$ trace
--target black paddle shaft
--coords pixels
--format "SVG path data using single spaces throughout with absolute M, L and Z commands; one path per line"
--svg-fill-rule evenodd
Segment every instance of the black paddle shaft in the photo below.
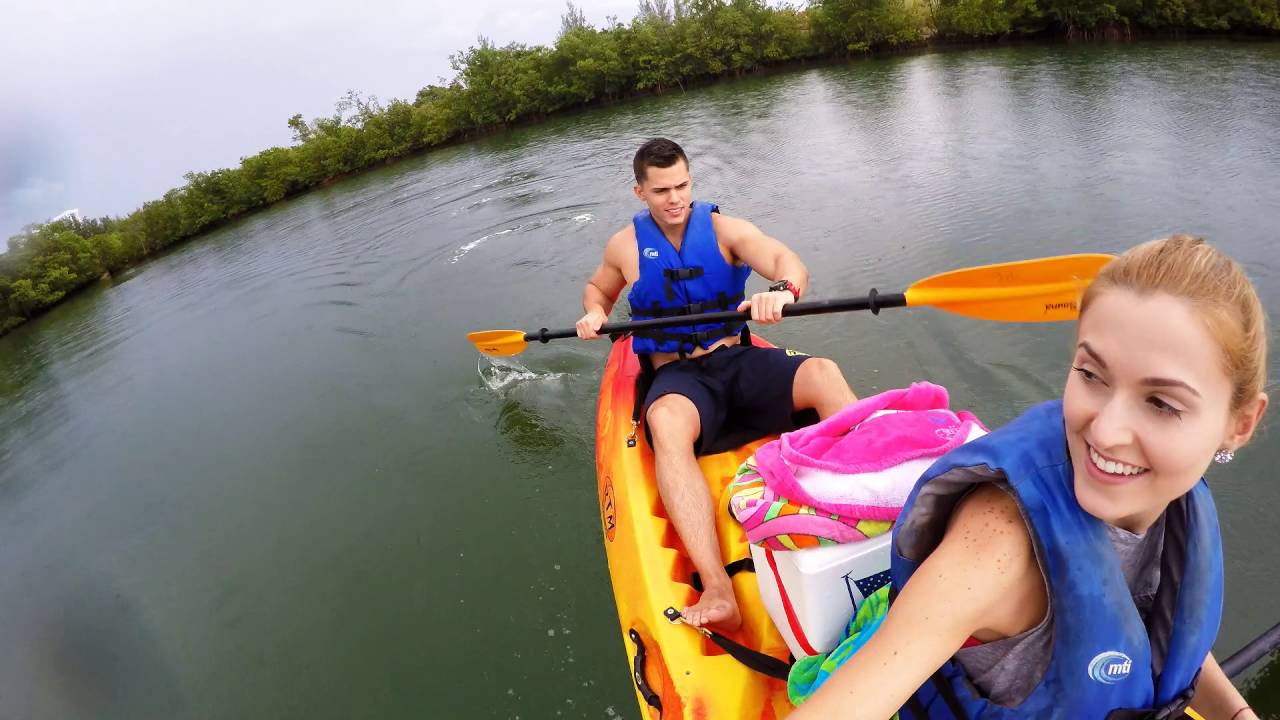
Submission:
M 1243 648 L 1221 663 L 1221 668 L 1228 677 L 1233 678 L 1237 675 L 1280 646 L 1280 623 L 1278 623 L 1253 640 Z
M 853 311 L 870 310 L 876 315 L 881 308 L 903 307 L 907 305 L 906 294 L 879 294 L 874 288 L 869 295 L 855 298 L 841 298 L 788 304 L 782 308 L 783 317 L 792 317 Z M 721 311 L 715 312 L 636 321 L 604 324 L 597 332 L 601 335 L 667 327 L 750 320 L 750 311 Z M 577 337 L 576 328 L 553 330 L 542 328 L 537 332 L 525 333 L 524 341 L 546 343 L 550 340 Z

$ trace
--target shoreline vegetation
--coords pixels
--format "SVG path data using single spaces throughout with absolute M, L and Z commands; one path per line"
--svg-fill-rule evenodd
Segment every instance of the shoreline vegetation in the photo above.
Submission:
M 294 145 L 273 147 L 242 159 L 238 167 L 185 174 L 185 183 L 123 217 L 71 218 L 29 226 L 9 240 L 8 252 L 0 256 L 0 336 L 40 314 L 77 290 L 155 256 L 171 246 L 255 210 L 392 161 L 543 120 L 556 114 L 763 71 L 914 49 L 1027 40 L 1129 40 L 1137 36 L 1280 35 L 1280 0 L 812 0 L 804 7 L 766 5 L 765 0 L 640 0 L 638 14 L 628 25 L 609 17 L 604 28 L 589 26 L 582 11 L 570 2 L 552 47 L 511 44 L 498 47 L 482 36 L 476 45 L 450 56 L 455 77 L 445 85 L 427 85 L 411 100 L 392 99 L 387 105 L 352 90 L 337 103 L 333 115 L 306 121 L 299 113 L 288 119 Z

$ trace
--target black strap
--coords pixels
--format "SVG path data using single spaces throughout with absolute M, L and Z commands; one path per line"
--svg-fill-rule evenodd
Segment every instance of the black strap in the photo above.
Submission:
M 674 307 L 664 307 L 655 302 L 648 309 L 634 310 L 631 314 L 631 319 L 640 320 L 656 318 L 677 317 L 731 309 L 735 308 L 746 297 L 741 294 L 731 297 L 721 292 L 716 299 Z
M 633 680 L 638 691 L 648 704 L 658 710 L 660 717 L 663 710 L 659 695 L 649 686 L 645 675 L 646 651 L 642 638 L 635 629 L 631 628 L 627 634 L 636 646 L 636 651 L 633 660 Z
M 728 654 L 733 657 L 746 667 L 756 672 L 784 681 L 788 680 L 791 664 L 769 655 L 746 647 L 726 637 L 715 631 L 708 630 L 708 638 Z
M 784 680 L 788 678 L 791 664 L 769 655 L 747 647 L 713 630 L 705 628 L 709 639 L 742 664 L 752 670 L 768 676 Z M 741 572 L 755 572 L 754 560 L 749 556 L 731 562 L 724 566 L 726 574 L 731 578 Z M 690 585 L 700 594 L 704 589 L 699 573 L 695 570 L 690 576 Z M 666 614 L 669 620 L 679 619 L 680 615 L 674 608 L 668 608 Z
M 728 654 L 744 666 L 758 673 L 784 681 L 788 679 L 791 663 L 783 661 L 775 657 L 747 647 L 709 628 L 695 628 Z M 673 607 L 668 607 L 664 614 L 669 621 L 674 622 L 682 618 L 682 614 Z
M 665 281 L 665 288 L 667 300 L 672 301 L 676 299 L 675 287 L 673 283 L 699 278 L 703 276 L 705 270 L 700 266 L 689 266 L 691 267 L 673 268 L 663 268 L 663 274 Z
M 649 390 L 652 384 L 655 373 L 651 357 L 647 354 L 638 354 L 640 369 L 636 379 L 635 392 L 633 403 L 632 421 L 634 426 L 638 428 L 639 424 L 642 420 L 643 407 Z
M 689 266 L 680 268 L 664 268 L 663 273 L 664 277 L 670 280 L 685 281 L 702 277 L 705 273 L 703 266 Z
M 1168 702 L 1158 707 L 1137 709 L 1121 708 L 1110 711 L 1106 716 L 1106 720 L 1181 720 L 1188 717 L 1185 712 L 1190 705 L 1195 692 L 1195 685 L 1199 675 L 1199 670 L 1191 684 Z
M 754 559 L 749 556 L 732 562 L 724 566 L 725 571 L 728 576 L 732 577 L 741 572 L 745 571 L 755 573 Z M 690 584 L 697 592 L 701 593 L 704 589 L 699 573 L 695 571 L 691 573 Z
M 947 707 L 952 716 L 958 720 L 968 720 L 969 716 L 963 704 L 957 695 L 954 688 L 943 674 L 941 667 L 925 682 L 933 684 L 939 697 Z M 918 690 L 908 698 L 905 705 L 898 711 L 909 710 L 909 717 L 925 720 L 929 717 L 929 711 L 919 696 Z
M 692 342 L 700 346 L 720 339 L 724 337 L 730 337 L 738 335 L 741 329 L 742 323 L 727 323 L 720 327 L 707 330 L 694 332 L 689 335 Z
M 633 331 L 634 336 L 650 339 L 660 342 L 668 341 L 677 342 L 685 352 L 692 352 L 695 348 L 723 338 L 739 335 L 745 323 L 726 323 L 708 330 L 684 333 L 672 331 L 664 328 L 652 329 L 642 329 Z
M 968 720 L 968 716 L 967 712 L 957 696 L 954 688 L 943 674 L 940 668 L 931 677 L 931 679 L 949 710 L 957 720 Z
M 920 720 L 927 720 L 928 716 L 928 711 L 916 694 L 913 693 L 908 699 L 905 707 L 910 710 L 911 716 Z

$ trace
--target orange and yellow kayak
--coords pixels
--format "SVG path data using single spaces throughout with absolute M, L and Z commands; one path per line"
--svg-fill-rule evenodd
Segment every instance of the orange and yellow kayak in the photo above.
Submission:
M 602 379 L 597 416 L 597 474 L 603 535 L 621 630 L 642 716 L 651 720 L 704 719 L 775 719 L 785 717 L 791 709 L 784 682 L 753 672 L 689 626 L 670 623 L 663 614 L 668 607 L 684 608 L 698 597 L 690 582 L 694 569 L 661 502 L 654 477 L 653 456 L 640 430 L 634 447 L 628 447 L 639 364 L 627 338 L 614 343 Z M 739 465 L 767 438 L 726 453 L 700 458 L 700 464 L 718 508 L 716 522 L 724 564 L 750 556 L 744 531 L 730 515 L 721 497 Z M 743 645 L 784 660 L 789 650 L 763 607 L 754 574 L 741 572 L 732 578 L 743 619 L 743 628 L 729 636 Z

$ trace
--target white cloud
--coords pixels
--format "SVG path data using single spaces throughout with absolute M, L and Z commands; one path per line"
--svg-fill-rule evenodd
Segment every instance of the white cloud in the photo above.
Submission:
M 52 150 L 19 168 L 17 177 L 0 176 L 0 195 L 19 186 L 42 188 L 32 196 L 50 204 L 0 208 L 0 238 L 41 217 L 13 216 L 27 210 L 51 214 L 76 205 L 90 216 L 125 213 L 180 183 L 183 172 L 235 165 L 241 157 L 290 140 L 285 120 L 298 111 L 308 118 L 331 112 L 335 100 L 352 88 L 387 99 L 412 98 L 421 87 L 452 76 L 448 55 L 471 46 L 482 33 L 496 43 L 550 44 L 555 37 L 565 5 L 537 0 L 469 0 L 465 2 L 365 0 L 357 4 L 259 0 L 231 0 L 176 3 L 158 0 L 51 0 L 0 4 L 0 93 L 8 115 L 16 107 L 26 127 L 39 128 L 35 143 Z M 636 0 L 585 0 L 577 3 L 597 27 L 611 14 L 628 21 L 636 9 Z M 11 124 L 0 120 L 0 152 L 16 143 Z

